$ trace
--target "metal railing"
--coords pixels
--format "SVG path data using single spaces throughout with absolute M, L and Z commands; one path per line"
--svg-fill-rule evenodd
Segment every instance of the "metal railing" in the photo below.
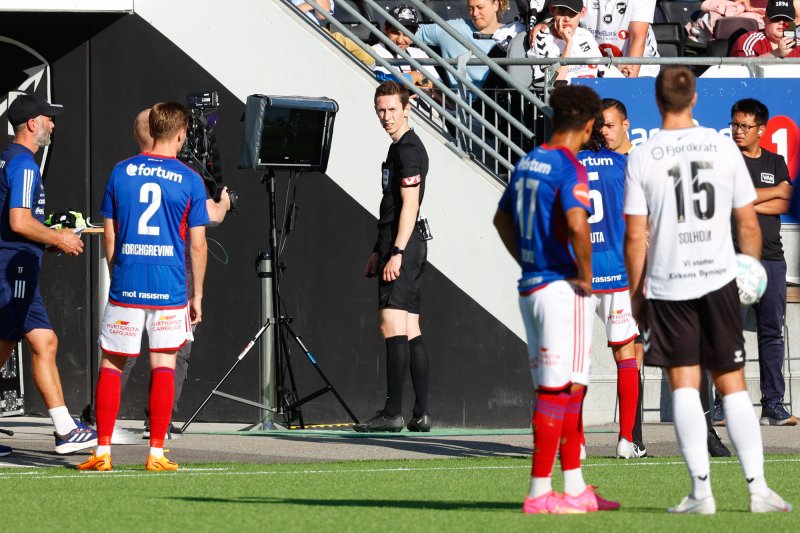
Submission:
M 368 44 L 314 0 L 305 0 L 332 28 L 355 43 L 416 96 L 416 112 L 441 132 L 450 146 L 479 163 L 500 180 L 506 181 L 517 160 L 542 140 L 546 117 L 552 113 L 546 103 L 558 68 L 564 65 L 618 65 L 645 64 L 699 66 L 737 65 L 746 67 L 751 77 L 763 77 L 763 65 L 800 65 L 800 58 L 738 58 L 696 57 L 632 58 L 626 57 L 569 58 L 490 58 L 471 41 L 460 34 L 420 0 L 406 0 L 468 50 L 459 58 L 444 58 L 401 24 L 373 0 L 361 0 L 374 9 L 428 55 L 429 59 L 416 59 L 398 47 L 379 29 L 350 4 L 338 1 L 335 9 L 346 11 L 350 17 L 369 29 L 370 35 L 396 55 L 398 59 L 383 58 Z M 521 83 L 504 69 L 511 65 L 541 66 L 546 82 L 540 90 Z M 434 89 L 428 90 L 418 87 L 403 76 L 400 66 L 408 66 L 420 72 L 426 66 L 434 66 L 446 72 L 445 78 L 429 77 Z M 508 88 L 481 88 L 471 81 L 466 71 L 467 66 L 484 66 Z M 310 24 L 314 23 L 297 9 L 298 16 Z M 338 46 L 342 47 L 320 28 L 320 32 Z M 456 80 L 452 87 L 447 77 Z M 281 0 L 295 9 L 288 0 Z

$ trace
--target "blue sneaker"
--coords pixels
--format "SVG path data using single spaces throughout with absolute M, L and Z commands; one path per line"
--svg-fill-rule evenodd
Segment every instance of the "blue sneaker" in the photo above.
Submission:
M 762 405 L 762 415 L 760 419 L 760 424 L 763 426 L 797 426 L 797 418 L 789 413 L 782 402 L 775 402 Z
M 12 448 L 8 447 L 9 446 L 0 445 L 0 457 L 5 457 L 11 454 L 12 452 Z
M 92 429 L 78 419 L 74 419 L 77 427 L 66 435 L 60 435 L 54 432 L 55 440 L 55 452 L 58 454 L 69 454 L 83 449 L 97 446 L 97 435 L 96 431 Z

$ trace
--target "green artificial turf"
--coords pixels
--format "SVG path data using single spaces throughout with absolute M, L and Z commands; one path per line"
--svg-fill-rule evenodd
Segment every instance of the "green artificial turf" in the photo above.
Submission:
M 521 505 L 529 484 L 529 459 L 466 459 L 356 462 L 279 465 L 229 464 L 185 465 L 176 473 L 148 473 L 141 467 L 116 467 L 112 473 L 84 473 L 63 467 L 27 469 L 17 468 L 0 469 L 0 486 L 3 490 L 2 531 L 267 531 L 271 532 L 298 531 L 547 531 L 767 531 L 771 533 L 800 530 L 800 513 L 756 515 L 747 512 L 747 491 L 736 459 L 713 460 L 712 479 L 719 512 L 714 516 L 670 516 L 664 511 L 688 493 L 689 483 L 684 464 L 677 458 L 646 459 L 637 461 L 591 458 L 584 463 L 586 481 L 600 486 L 601 495 L 622 501 L 622 511 L 565 516 L 528 516 L 521 514 Z M 770 485 L 789 501 L 800 504 L 800 455 L 769 456 L 765 467 Z M 556 474 L 553 485 L 560 487 L 560 478 Z

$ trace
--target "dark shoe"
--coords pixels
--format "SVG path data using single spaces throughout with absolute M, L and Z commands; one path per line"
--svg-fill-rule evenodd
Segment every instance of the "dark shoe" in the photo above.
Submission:
M 713 428 L 708 428 L 707 444 L 709 455 L 712 457 L 731 457 L 731 453 L 721 440 L 719 436 Z
M 64 436 L 54 432 L 55 442 L 55 452 L 58 454 L 69 454 L 87 448 L 97 446 L 97 435 L 96 431 L 86 425 L 78 419 L 73 419 L 77 427 Z
M 407 429 L 412 432 L 429 432 L 431 428 L 431 423 L 432 423 L 430 415 L 428 413 L 424 413 L 422 416 L 411 419 L 407 426 Z
M 9 446 L 0 445 L 0 457 L 5 457 L 12 454 L 12 448 L 8 447 Z
M 714 426 L 725 426 L 726 424 L 723 405 L 722 404 L 721 399 L 715 399 L 713 409 L 712 418 L 712 422 Z
M 404 426 L 404 418 L 399 414 L 393 417 L 388 417 L 384 415 L 382 411 L 379 411 L 376 416 L 364 423 L 353 425 L 353 429 L 357 432 L 401 432 Z
M 170 440 L 175 439 L 181 437 L 182 433 L 179 428 L 175 428 L 171 422 L 165 435 L 165 440 Z M 142 437 L 143 440 L 148 440 L 150 437 L 150 429 L 149 424 L 146 423 Z
M 776 402 L 763 405 L 762 408 L 762 415 L 760 419 L 760 424 L 763 426 L 797 426 L 797 418 L 788 412 L 782 402 Z

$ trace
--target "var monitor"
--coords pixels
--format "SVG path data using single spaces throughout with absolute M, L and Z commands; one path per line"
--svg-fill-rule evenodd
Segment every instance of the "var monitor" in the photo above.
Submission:
M 247 98 L 244 122 L 245 126 L 239 164 L 240 168 L 261 170 L 272 169 L 289 169 L 325 172 L 328 162 L 335 115 L 338 110 L 338 105 L 333 99 L 324 98 L 252 95 Z

